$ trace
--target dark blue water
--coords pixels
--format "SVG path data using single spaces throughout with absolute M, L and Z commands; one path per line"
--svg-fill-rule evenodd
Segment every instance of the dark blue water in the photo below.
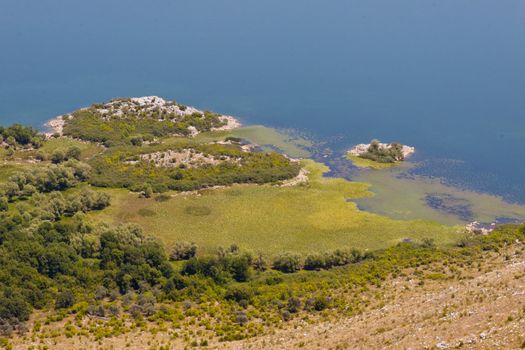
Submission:
M 374 138 L 396 140 L 417 146 L 419 159 L 426 160 L 422 173 L 446 176 L 451 182 L 503 195 L 510 199 L 525 202 L 525 164 L 522 160 L 525 143 L 525 2 L 521 0 L 435 0 L 326 0 L 220 0 L 152 1 L 0 0 L 0 119 L 3 124 L 18 121 L 38 125 L 52 116 L 116 96 L 159 95 L 202 107 L 240 116 L 247 122 L 308 130 L 320 137 L 343 135 L 342 147 Z M 450 159 L 465 161 L 459 165 L 450 166 Z

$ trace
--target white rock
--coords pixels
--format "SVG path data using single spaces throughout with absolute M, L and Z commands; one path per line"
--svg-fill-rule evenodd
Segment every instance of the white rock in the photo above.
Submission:
M 449 345 L 444 341 L 442 341 L 438 343 L 437 342 L 436 347 L 438 349 L 448 349 L 449 347 Z

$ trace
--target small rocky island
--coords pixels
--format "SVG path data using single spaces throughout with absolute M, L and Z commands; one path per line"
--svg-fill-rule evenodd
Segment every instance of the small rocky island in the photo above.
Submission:
M 348 158 L 353 161 L 358 166 L 364 167 L 381 168 L 387 167 L 403 161 L 408 157 L 415 153 L 415 148 L 410 146 L 399 144 L 401 143 L 382 143 L 378 140 L 373 140 L 368 144 L 358 144 L 348 151 Z

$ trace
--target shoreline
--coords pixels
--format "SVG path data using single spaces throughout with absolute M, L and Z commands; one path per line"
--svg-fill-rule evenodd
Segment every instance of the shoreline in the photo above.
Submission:
M 65 123 L 64 117 L 65 116 L 61 115 L 48 120 L 43 124 L 44 130 L 43 134 L 47 137 L 45 138 L 50 138 L 54 135 L 57 134 L 61 136 L 63 136 L 63 130 Z

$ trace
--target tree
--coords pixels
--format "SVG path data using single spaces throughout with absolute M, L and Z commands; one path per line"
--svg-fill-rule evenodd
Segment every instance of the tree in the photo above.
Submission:
M 192 258 L 195 257 L 197 250 L 197 246 L 195 243 L 183 242 L 179 242 L 175 244 L 175 245 L 172 249 L 170 255 L 170 260 L 176 261 L 183 260 L 187 260 Z
M 64 161 L 66 157 L 65 156 L 64 152 L 60 150 L 54 150 L 52 154 L 50 158 L 50 159 L 54 164 L 58 164 Z
M 273 262 L 272 267 L 276 270 L 287 273 L 292 273 L 300 270 L 302 266 L 301 262 L 301 258 L 298 254 L 290 253 L 284 253 L 275 258 Z
M 242 326 L 246 325 L 248 323 L 249 319 L 245 312 L 239 311 L 235 313 L 235 322 Z
M 21 195 L 25 197 L 30 197 L 35 193 L 37 192 L 36 188 L 32 185 L 30 184 L 28 184 L 24 186 L 22 190 Z
M 397 161 L 402 161 L 406 158 L 404 158 L 403 149 L 403 145 L 402 145 L 398 143 L 392 143 L 390 147 L 390 153 L 393 158 Z
M 0 196 L 0 212 L 3 211 L 7 211 L 8 209 L 8 201 L 6 197 L 2 196 Z
M 55 308 L 58 309 L 65 309 L 70 307 L 74 305 L 75 303 L 75 297 L 73 293 L 69 290 L 65 290 L 57 295 L 55 302 Z
M 234 256 L 230 256 L 225 258 L 228 262 L 228 270 L 231 274 L 234 280 L 238 282 L 243 282 L 247 281 L 250 277 L 250 267 L 251 257 L 244 255 L 238 255 Z
M 65 165 L 73 170 L 73 173 L 76 178 L 80 181 L 87 181 L 89 178 L 91 171 L 91 166 L 85 163 L 76 161 L 68 161 Z
M 31 310 L 30 307 L 21 295 L 13 293 L 10 290 L 9 293 L 4 293 L 4 297 L 0 298 L 0 318 L 9 320 L 11 319 L 15 319 L 19 321 L 27 321 L 29 318 Z
M 144 189 L 143 194 L 145 198 L 151 198 L 153 192 L 152 188 L 150 184 L 149 184 L 144 187 Z
M 130 141 L 133 146 L 142 146 L 143 142 L 143 141 L 142 137 L 132 137 Z
M 376 139 L 372 140 L 368 149 L 368 152 L 373 153 L 374 153 L 380 150 L 379 149 L 380 141 Z
M 17 143 L 15 138 L 12 136 L 10 136 L 6 138 L 5 141 L 8 145 L 12 146 L 16 146 Z
M 253 266 L 256 271 L 264 271 L 267 269 L 268 265 L 264 257 L 261 253 L 259 253 L 253 262 Z
M 36 153 L 35 158 L 40 161 L 45 161 L 47 159 L 47 155 L 42 151 L 40 150 Z
M 299 312 L 302 304 L 300 299 L 296 297 L 291 297 L 288 299 L 287 310 L 291 313 L 295 313 Z
M 72 146 L 66 151 L 66 155 L 65 155 L 67 159 L 73 159 L 80 160 L 81 154 L 81 150 L 80 148 L 76 146 Z
M 9 200 L 12 200 L 12 198 L 18 196 L 20 193 L 20 187 L 15 183 L 10 181 L 6 183 L 5 183 L 3 187 L 3 191 Z
M 320 254 L 311 254 L 306 257 L 304 264 L 304 269 L 307 270 L 319 270 L 326 267 L 326 260 L 324 256 Z

